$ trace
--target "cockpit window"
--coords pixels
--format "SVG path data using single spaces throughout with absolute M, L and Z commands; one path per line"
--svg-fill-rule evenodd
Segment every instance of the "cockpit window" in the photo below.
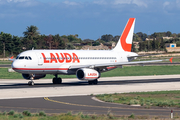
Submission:
M 18 59 L 22 59 L 20 60 L 24 59 L 28 60 L 32 60 L 33 59 L 29 56 L 19 56 L 15 58 Z
M 19 59 L 24 59 L 24 56 L 20 56 Z
M 25 59 L 28 60 L 28 57 L 26 55 Z
M 15 58 L 18 59 L 20 57 L 18 56 Z
M 29 60 L 31 60 L 33 59 L 29 56 L 28 55 Z

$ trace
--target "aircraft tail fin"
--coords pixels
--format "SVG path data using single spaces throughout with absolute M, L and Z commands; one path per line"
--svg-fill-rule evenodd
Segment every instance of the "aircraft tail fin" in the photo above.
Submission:
M 113 50 L 114 51 L 121 52 L 125 51 L 127 52 L 131 52 L 132 43 L 133 39 L 134 28 L 135 24 L 135 18 L 129 18 L 129 19 L 120 38 L 118 42 Z

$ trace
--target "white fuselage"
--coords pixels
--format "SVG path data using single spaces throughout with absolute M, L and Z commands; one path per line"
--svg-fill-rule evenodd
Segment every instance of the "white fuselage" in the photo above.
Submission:
M 13 69 L 18 72 L 25 74 L 75 74 L 77 69 L 75 70 L 69 70 L 70 67 L 76 65 L 86 65 L 108 63 L 125 62 L 129 62 L 127 56 L 136 55 L 138 54 L 131 52 L 117 52 L 110 50 L 30 50 L 28 51 L 22 52 L 22 53 L 18 55 L 17 59 L 13 61 L 12 66 Z

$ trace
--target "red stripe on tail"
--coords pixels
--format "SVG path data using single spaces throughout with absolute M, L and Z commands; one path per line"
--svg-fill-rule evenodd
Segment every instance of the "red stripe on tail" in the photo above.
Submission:
M 121 43 L 121 45 L 124 51 L 126 51 L 131 52 L 131 48 L 132 44 L 130 44 L 126 43 L 126 39 L 129 33 L 135 19 L 136 18 L 130 18 L 126 26 L 120 39 Z

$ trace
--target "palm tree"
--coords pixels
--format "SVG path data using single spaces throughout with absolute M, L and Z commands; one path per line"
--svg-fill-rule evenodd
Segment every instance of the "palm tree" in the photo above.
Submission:
M 31 40 L 35 37 L 36 37 L 41 34 L 39 33 L 41 32 L 39 32 L 37 27 L 32 25 L 29 27 L 30 26 L 27 27 L 25 32 L 23 32 L 24 36 L 25 37 L 30 39 Z
M 24 44 L 26 44 L 26 49 L 30 49 L 36 46 L 36 44 L 35 40 L 40 34 L 40 32 L 39 32 L 37 27 L 32 25 L 29 27 L 30 26 L 27 27 L 25 32 L 23 32 L 24 36 Z

